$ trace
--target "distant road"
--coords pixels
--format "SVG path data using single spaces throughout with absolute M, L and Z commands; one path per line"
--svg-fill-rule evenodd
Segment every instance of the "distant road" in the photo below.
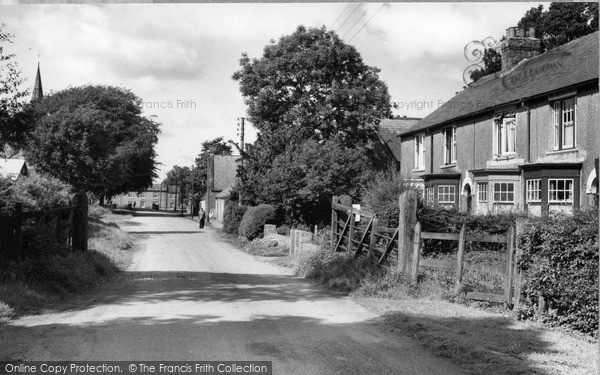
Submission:
M 0 329 L 0 358 L 7 360 L 215 360 L 264 360 L 273 361 L 274 374 L 373 374 L 442 375 L 464 374 L 461 370 L 441 358 L 433 357 L 420 347 L 416 341 L 393 332 L 376 317 L 347 298 L 334 295 L 310 281 L 294 277 L 286 270 L 261 262 L 220 240 L 214 229 L 198 229 L 197 223 L 185 218 L 158 216 L 138 216 L 125 222 L 123 228 L 133 233 L 139 240 L 134 261 L 129 271 L 121 274 L 114 280 L 98 287 L 88 294 L 67 302 L 62 310 L 22 318 Z

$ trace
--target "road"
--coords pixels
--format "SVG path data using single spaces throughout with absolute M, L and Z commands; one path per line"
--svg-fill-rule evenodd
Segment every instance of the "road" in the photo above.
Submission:
M 137 252 L 130 270 L 67 303 L 60 309 L 18 319 L 0 329 L 0 358 L 7 360 L 219 360 L 262 360 L 273 361 L 274 374 L 441 374 L 448 375 L 465 373 L 443 359 L 431 356 L 414 340 L 394 332 L 373 314 L 352 302 L 349 298 L 332 294 L 313 282 L 292 276 L 289 271 L 260 261 L 219 239 L 218 233 L 212 228 L 198 229 L 197 224 L 188 219 L 175 217 L 140 217 L 126 221 L 122 227 L 138 238 Z

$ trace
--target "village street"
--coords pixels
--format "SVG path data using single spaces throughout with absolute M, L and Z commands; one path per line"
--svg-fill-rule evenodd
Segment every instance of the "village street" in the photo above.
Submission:
M 36 316 L 24 317 L 0 328 L 0 357 L 6 360 L 234 360 L 273 361 L 274 374 L 463 374 L 460 370 L 442 359 L 433 357 L 420 348 L 415 340 L 400 335 L 384 325 L 378 318 L 346 298 L 331 294 L 312 282 L 291 276 L 289 271 L 264 263 L 220 240 L 214 228 L 198 229 L 197 224 L 189 219 L 174 217 L 135 217 L 121 225 L 140 239 L 130 271 L 55 310 Z

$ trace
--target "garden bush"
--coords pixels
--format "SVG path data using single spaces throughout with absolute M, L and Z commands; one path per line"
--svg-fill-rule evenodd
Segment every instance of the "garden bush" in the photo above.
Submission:
M 274 224 L 275 216 L 275 209 L 272 205 L 261 204 L 254 207 L 248 207 L 239 225 L 238 234 L 250 240 L 259 237 L 263 232 L 265 224 Z
M 4 178 L 0 178 L 0 214 L 7 215 L 14 214 L 15 203 L 21 203 L 24 211 L 31 211 L 55 208 L 70 205 L 72 195 L 71 190 L 71 186 L 60 181 L 52 177 L 36 174 L 14 181 Z
M 223 221 L 223 228 L 225 232 L 230 234 L 234 234 L 238 233 L 239 227 L 243 217 L 247 209 L 247 206 L 239 206 L 238 200 L 227 200 L 225 207 Z
M 564 325 L 586 334 L 597 336 L 598 322 L 598 302 L 599 298 L 598 281 L 598 230 L 599 226 L 598 209 L 581 212 L 576 212 L 573 216 L 559 215 L 528 220 L 523 233 L 518 239 L 519 245 L 524 251 L 518 262 L 519 267 L 526 272 L 526 280 L 523 291 L 526 296 L 525 304 L 521 312 L 521 317 L 528 317 L 535 308 L 539 296 L 544 297 L 549 307 L 548 313 L 542 318 L 549 323 Z

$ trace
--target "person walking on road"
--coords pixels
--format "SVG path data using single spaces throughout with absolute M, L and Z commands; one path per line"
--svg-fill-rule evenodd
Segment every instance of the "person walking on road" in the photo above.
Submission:
M 205 223 L 206 215 L 205 211 L 201 208 L 200 207 L 198 214 L 199 224 L 199 228 L 204 228 Z

